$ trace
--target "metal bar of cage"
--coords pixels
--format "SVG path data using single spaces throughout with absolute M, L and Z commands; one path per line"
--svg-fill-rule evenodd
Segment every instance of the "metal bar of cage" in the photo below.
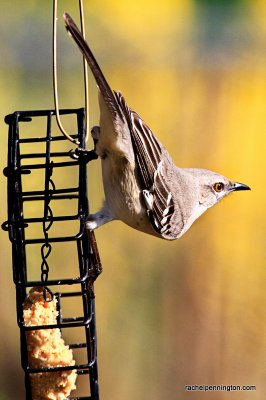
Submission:
M 88 383 L 89 393 L 80 397 L 69 397 L 73 400 L 84 399 L 99 400 L 95 306 L 93 283 L 99 272 L 100 268 L 96 263 L 100 264 L 94 237 L 92 242 L 85 229 L 85 224 L 88 214 L 87 183 L 87 175 L 86 164 L 90 158 L 81 156 L 75 159 L 64 148 L 60 151 L 52 151 L 53 143 L 66 144 L 67 140 L 63 135 L 54 133 L 53 122 L 56 112 L 52 110 L 41 110 L 39 111 L 18 111 L 5 117 L 5 121 L 9 126 L 8 149 L 8 165 L 3 171 L 8 180 L 8 219 L 1 227 L 8 232 L 12 247 L 13 278 L 16 288 L 17 323 L 20 329 L 21 355 L 21 364 L 25 374 L 26 400 L 32 400 L 30 376 L 35 373 L 44 372 L 52 373 L 58 371 L 76 369 L 78 375 L 89 375 Z M 60 366 L 52 368 L 30 368 L 28 361 L 26 332 L 31 330 L 60 328 L 62 330 L 80 327 L 84 330 L 85 341 L 68 344 L 71 349 L 84 349 L 86 354 L 86 362 L 79 363 L 73 366 Z M 42 264 L 41 280 L 29 279 L 28 262 L 27 257 L 30 246 L 42 245 L 51 251 L 52 244 L 60 243 L 62 247 L 62 258 L 64 254 L 63 246 L 67 246 L 71 243 L 75 244 L 79 275 L 74 277 L 53 279 L 48 278 L 48 267 L 47 256 L 43 256 L 46 266 Z M 56 296 L 57 302 L 58 316 L 56 325 L 25 326 L 23 316 L 23 303 L 27 296 L 27 288 L 34 286 L 43 287 L 44 291 L 48 286 L 56 287 L 56 292 L 52 294 Z M 81 150 L 85 148 L 84 108 L 76 109 L 60 110 L 60 115 L 70 115 L 75 117 L 78 132 L 71 136 L 79 141 Z M 53 171 L 58 170 L 62 176 L 66 167 L 74 168 L 78 176 L 77 184 L 57 189 L 51 178 Z M 62 223 L 67 221 L 76 221 L 78 227 L 73 234 L 47 235 L 52 223 Z M 76 212 L 59 216 L 53 215 L 51 201 L 59 202 L 65 200 L 77 202 Z M 62 301 L 75 298 L 79 299 L 82 306 L 82 315 L 63 317 L 62 312 Z M 24 189 L 24 178 L 30 183 L 31 173 L 35 170 L 43 171 L 45 176 L 43 189 L 34 190 Z M 46 127 L 45 132 L 37 133 L 27 138 L 27 124 L 43 116 L 46 120 Z M 29 201 L 32 206 L 38 202 L 44 202 L 44 212 L 42 216 L 28 217 L 24 215 L 24 209 Z M 36 224 L 42 224 L 44 236 L 28 238 L 28 230 Z M 22 145 L 35 145 L 34 152 L 24 151 Z M 39 151 L 38 145 L 45 145 L 45 151 Z M 66 292 L 62 289 L 65 285 L 69 288 Z M 37 159 L 38 163 L 29 163 Z M 20 132 L 26 130 L 25 136 Z M 75 291 L 69 290 L 77 286 Z

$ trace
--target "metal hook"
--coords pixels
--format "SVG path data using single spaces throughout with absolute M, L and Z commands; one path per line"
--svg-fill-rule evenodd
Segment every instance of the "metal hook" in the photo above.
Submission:
M 53 81 L 54 99 L 56 118 L 58 126 L 60 130 L 67 139 L 74 143 L 78 145 L 80 144 L 78 140 L 74 139 L 67 133 L 62 124 L 59 113 L 58 96 L 58 91 L 57 68 L 57 45 L 56 41 L 57 35 L 57 0 L 54 0 L 53 3 Z M 88 110 L 89 108 L 88 87 L 88 83 L 87 64 L 85 59 L 83 56 L 84 85 L 85 91 L 84 98 L 85 96 L 86 122 L 86 141 L 88 140 L 89 130 L 89 114 Z M 81 31 L 85 39 L 84 15 L 83 6 L 83 1 L 79 0 L 80 19 L 81 25 Z

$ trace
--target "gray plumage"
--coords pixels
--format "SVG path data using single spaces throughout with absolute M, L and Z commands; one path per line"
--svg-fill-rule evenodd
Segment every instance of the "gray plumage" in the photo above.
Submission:
M 234 182 L 216 173 L 204 169 L 176 168 L 169 154 L 138 114 L 128 107 L 121 93 L 112 91 L 89 47 L 79 30 L 70 16 L 65 14 L 66 27 L 76 42 L 89 65 L 99 88 L 100 126 L 92 128 L 92 135 L 96 144 L 95 152 L 101 157 L 103 181 L 106 200 L 101 210 L 95 214 L 89 216 L 86 226 L 90 229 L 94 229 L 112 220 L 117 219 L 136 229 L 155 236 L 170 240 L 176 239 L 183 235 L 200 215 L 232 191 L 251 189 L 246 185 Z

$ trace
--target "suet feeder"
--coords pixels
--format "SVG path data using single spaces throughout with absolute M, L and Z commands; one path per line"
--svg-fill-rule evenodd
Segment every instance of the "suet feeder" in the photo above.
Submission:
M 88 216 L 87 179 L 87 163 L 90 159 L 90 153 L 85 151 L 84 109 L 60 110 L 60 116 L 69 116 L 76 120 L 76 131 L 71 137 L 79 143 L 80 152 L 73 158 L 73 152 L 66 149 L 70 142 L 56 131 L 54 110 L 36 111 L 19 111 L 6 116 L 5 120 L 9 127 L 8 152 L 8 164 L 4 171 L 8 184 L 8 220 L 1 226 L 8 232 L 12 247 L 13 277 L 16 289 L 17 322 L 20 329 L 21 351 L 21 362 L 25 375 L 26 400 L 34 399 L 34 382 L 45 380 L 52 382 L 51 389 L 57 393 L 53 399 L 61 399 L 65 398 L 99 400 L 98 384 L 95 303 L 93 283 L 101 269 L 100 261 L 94 236 L 86 232 L 85 223 Z M 40 331 L 46 339 L 56 334 L 63 347 L 60 351 L 73 353 L 73 361 L 66 363 L 52 363 L 42 347 L 43 355 L 38 355 L 42 361 L 38 364 L 32 362 L 32 344 L 29 340 L 39 340 Z M 36 305 L 29 300 L 29 292 L 33 287 L 41 301 L 40 306 L 48 308 L 54 304 L 56 309 L 51 311 L 55 318 L 53 322 L 43 319 L 43 324 L 26 323 L 25 312 L 26 307 L 30 313 Z M 53 387 L 54 376 L 69 375 L 75 370 L 78 397 L 61 396 L 60 387 Z M 82 385 L 83 393 L 79 394 L 79 379 L 85 380 Z M 73 183 L 69 176 L 75 177 L 77 181 Z M 64 342 L 65 337 L 69 338 Z

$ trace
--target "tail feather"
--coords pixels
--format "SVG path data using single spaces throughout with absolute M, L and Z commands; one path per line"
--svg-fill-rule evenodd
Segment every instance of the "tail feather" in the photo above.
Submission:
M 113 92 L 105 78 L 92 52 L 87 43 L 83 37 L 82 34 L 69 14 L 65 13 L 64 16 L 67 31 L 69 32 L 75 41 L 86 60 L 92 72 L 105 102 L 109 110 L 114 117 L 118 116 L 123 119 L 121 111 L 118 105 Z

